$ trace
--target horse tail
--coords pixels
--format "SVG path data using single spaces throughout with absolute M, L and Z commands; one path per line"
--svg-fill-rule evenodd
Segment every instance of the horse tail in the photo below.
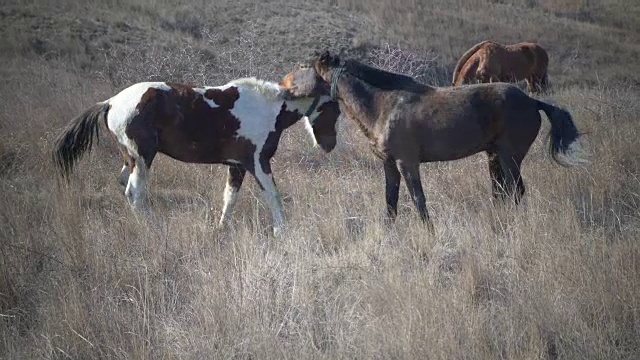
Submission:
M 71 121 L 67 126 L 63 133 L 59 135 L 55 142 L 53 154 L 53 161 L 58 167 L 62 176 L 67 177 L 72 171 L 75 164 L 86 151 L 91 149 L 94 137 L 98 140 L 99 121 L 103 118 L 106 122 L 106 117 L 110 107 L 109 102 L 102 102 L 91 107 Z
M 587 166 L 591 162 L 584 158 L 584 151 L 578 141 L 580 135 L 570 114 L 567 110 L 542 101 L 536 100 L 539 109 L 545 112 L 551 124 L 551 130 L 549 136 L 549 152 L 553 159 L 559 164 L 563 166 Z
M 477 50 L 485 44 L 490 42 L 492 41 L 486 40 L 479 43 L 478 43 L 472 47 L 464 53 L 457 63 L 453 73 L 452 84 L 454 86 L 456 86 L 456 81 L 462 68 L 471 56 L 477 52 Z

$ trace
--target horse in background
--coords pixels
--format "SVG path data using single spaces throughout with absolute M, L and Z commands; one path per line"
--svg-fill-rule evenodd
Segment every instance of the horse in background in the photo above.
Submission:
M 548 54 L 541 46 L 532 42 L 525 42 L 509 45 L 504 45 L 491 41 L 484 41 L 475 45 L 463 54 L 456 66 L 453 75 L 452 86 L 479 82 L 483 83 L 494 82 L 515 82 L 525 79 L 529 92 L 545 91 L 548 86 Z
M 433 232 L 420 177 L 419 165 L 424 162 L 449 161 L 463 158 L 481 152 L 488 154 L 488 166 L 494 198 L 512 197 L 517 204 L 526 191 L 520 170 L 522 162 L 538 134 L 541 124 L 540 110 L 545 113 L 551 125 L 551 135 L 549 139 L 549 152 L 554 160 L 564 166 L 587 165 L 588 161 L 580 158 L 579 133 L 568 111 L 529 96 L 514 85 L 504 83 L 480 84 L 461 87 L 438 88 L 419 83 L 407 76 L 392 73 L 371 67 L 354 60 L 343 60 L 326 52 L 313 61 L 311 67 L 301 67 L 286 75 L 280 82 L 292 95 L 304 97 L 326 95 L 326 86 L 318 86 L 319 81 L 329 87 L 329 95 L 338 101 L 344 114 L 355 121 L 369 140 L 373 153 L 383 161 L 386 186 L 387 216 L 393 220 L 396 216 L 400 182 L 403 178 L 421 218 Z
M 119 177 L 120 184 L 125 187 L 124 193 L 130 205 L 137 209 L 146 209 L 147 182 L 150 168 L 157 153 L 162 153 L 182 162 L 206 164 L 224 164 L 229 166 L 224 195 L 224 203 L 219 225 L 225 225 L 237 200 L 237 195 L 247 171 L 253 176 L 262 190 L 272 214 L 275 234 L 279 232 L 284 223 L 284 214 L 269 162 L 275 153 L 283 131 L 304 117 L 316 143 L 327 153 L 336 146 L 336 123 L 340 114 L 339 105 L 328 96 L 292 98 L 287 90 L 274 83 L 251 78 L 234 80 L 223 86 L 198 88 L 176 83 L 158 82 L 146 82 L 134 84 L 107 100 L 97 103 L 72 120 L 56 140 L 52 158 L 64 177 L 68 176 L 83 153 L 92 147 L 93 139 L 97 138 L 100 121 L 115 136 L 124 159 L 124 164 Z

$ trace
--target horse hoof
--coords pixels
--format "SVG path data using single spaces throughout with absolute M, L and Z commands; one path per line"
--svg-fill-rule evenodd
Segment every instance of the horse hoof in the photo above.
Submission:
M 227 230 L 228 228 L 229 227 L 227 222 L 219 222 L 218 224 L 214 226 L 214 231 L 219 232 L 221 232 Z
M 283 232 L 283 229 L 281 227 L 275 226 L 274 225 L 273 232 L 274 237 L 278 238 L 282 236 Z

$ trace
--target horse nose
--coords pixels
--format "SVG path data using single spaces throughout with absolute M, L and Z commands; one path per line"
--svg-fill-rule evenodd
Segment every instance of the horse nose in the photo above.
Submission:
M 318 143 L 321 149 L 327 153 L 331 152 L 335 147 L 337 143 L 336 138 L 337 137 L 329 136 L 323 136 Z

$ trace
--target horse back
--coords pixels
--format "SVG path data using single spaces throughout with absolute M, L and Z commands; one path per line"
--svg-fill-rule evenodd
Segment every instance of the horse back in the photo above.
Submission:
M 423 162 L 456 160 L 483 151 L 499 135 L 502 124 L 500 113 L 500 105 L 504 96 L 501 84 L 485 84 L 489 86 L 476 85 L 442 88 L 422 95 L 418 102 L 415 98 L 410 102 L 399 104 L 400 108 L 394 111 L 395 118 L 389 123 L 385 149 L 395 158 Z
M 252 155 L 257 146 L 247 139 L 238 136 L 242 126 L 242 116 L 238 113 L 239 103 L 240 94 L 237 86 L 230 86 L 201 89 L 182 84 L 167 83 L 167 88 L 149 88 L 142 96 L 137 106 L 137 114 L 130 119 L 125 130 L 127 137 L 135 142 L 140 152 L 151 152 L 158 151 L 180 161 L 194 163 L 219 163 L 230 159 L 234 160 L 241 156 Z

